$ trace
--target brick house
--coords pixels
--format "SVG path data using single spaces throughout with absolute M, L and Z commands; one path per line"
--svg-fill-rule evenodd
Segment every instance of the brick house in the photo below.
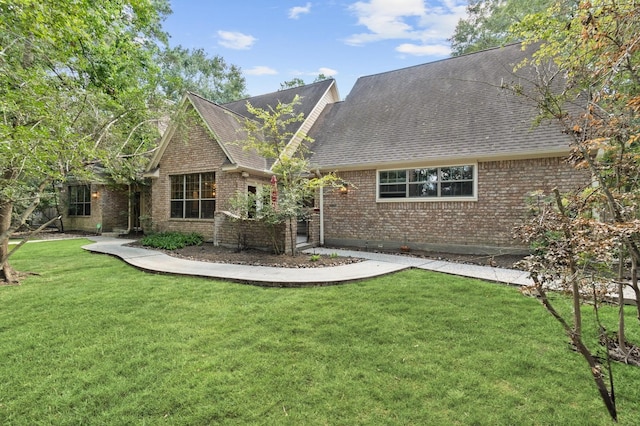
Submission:
M 514 66 L 529 54 L 516 44 L 389 72 L 359 78 L 348 97 L 340 102 L 335 82 L 330 80 L 248 99 L 253 105 L 264 108 L 290 102 L 295 94 L 302 96 L 301 110 L 306 118 L 300 129 L 313 138 L 311 161 L 314 173 L 337 173 L 346 183 L 341 190 L 324 188 L 317 196 L 308 234 L 312 244 L 392 249 L 405 245 L 417 249 L 486 253 L 519 251 L 527 249 L 512 237 L 512 230 L 527 214 L 526 197 L 533 190 L 568 190 L 589 185 L 590 177 L 563 163 L 569 151 L 569 139 L 554 122 L 533 126 L 537 108 L 503 87 L 510 83 L 526 84 L 533 77 L 531 68 L 523 68 L 514 74 Z M 219 106 L 190 93 L 184 99 L 184 111 L 195 111 L 182 128 L 172 125 L 160 145 L 146 175 L 152 177 L 152 216 L 155 230 L 198 231 L 219 244 L 232 244 L 242 233 L 250 245 L 262 245 L 265 233 L 258 223 L 230 221 L 227 201 L 237 191 L 250 191 L 267 184 L 272 173 L 265 160 L 234 145 L 242 131 L 233 115 L 246 116 L 246 100 Z
M 108 182 L 103 173 L 98 172 L 97 178 L 89 182 L 80 182 L 72 180 L 58 188 L 60 203 L 58 210 L 61 215 L 63 229 L 68 230 L 117 235 L 143 231 L 144 219 L 149 212 L 150 198 L 148 190 L 144 185 L 136 184 L 127 185 Z
M 262 248 L 271 247 L 271 237 L 258 220 L 238 221 L 230 212 L 230 199 L 238 192 L 258 192 L 261 187 L 269 185 L 272 174 L 269 162 L 252 151 L 247 151 L 237 142 L 247 138 L 239 118 L 247 117 L 246 99 L 220 106 L 190 92 L 183 98 L 181 106 L 183 120 L 171 124 L 165 133 L 149 165 L 146 174 L 151 180 L 153 230 L 160 231 L 198 232 L 216 244 L 234 245 L 239 244 Z M 307 133 L 327 104 L 338 102 L 339 98 L 335 81 L 331 79 L 316 83 L 247 99 L 253 106 L 265 109 L 278 103 L 286 104 L 291 103 L 297 94 L 301 99 L 297 109 L 305 118 L 303 122 L 292 123 L 291 133 Z M 288 241 L 284 225 L 279 231 L 281 241 Z M 296 135 L 288 143 L 294 145 L 300 142 L 300 137 Z

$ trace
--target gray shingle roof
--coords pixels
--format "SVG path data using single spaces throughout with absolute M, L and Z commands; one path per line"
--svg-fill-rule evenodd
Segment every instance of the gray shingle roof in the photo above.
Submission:
M 534 128 L 532 122 L 536 115 L 535 107 L 509 91 L 501 88 L 501 84 L 520 80 L 513 73 L 514 66 L 527 56 L 519 44 L 508 46 L 389 72 L 359 78 L 345 101 L 328 106 L 308 134 L 316 141 L 310 146 L 314 153 L 311 159 L 313 165 L 323 168 L 345 168 L 388 165 L 423 161 L 427 162 L 483 159 L 541 155 L 568 152 L 568 139 L 555 124 L 547 123 Z
M 221 105 L 212 102 L 192 93 L 186 95 L 209 127 L 214 133 L 219 142 L 230 158 L 229 162 L 239 166 L 256 170 L 267 170 L 271 165 L 269 161 L 257 155 L 254 151 L 244 150 L 238 141 L 245 139 L 246 134 L 242 125 L 238 118 L 249 117 L 245 103 L 250 102 L 252 106 L 268 110 L 270 106 L 274 108 L 279 103 L 291 103 L 296 95 L 300 96 L 300 103 L 296 109 L 297 112 L 301 112 L 307 117 L 333 83 L 333 78 L 315 83 L 245 99 Z M 293 133 L 301 126 L 303 122 L 294 122 L 287 130 Z
M 327 79 L 319 82 L 266 94 L 224 104 L 223 106 L 243 116 L 247 116 L 246 104 L 248 100 L 252 106 L 268 110 L 269 107 L 275 107 L 278 103 L 285 104 L 291 103 L 296 95 L 301 96 L 301 104 L 298 108 L 298 112 L 302 112 L 306 118 L 313 108 L 318 102 L 334 81 L 333 79 Z
M 223 107 L 190 92 L 188 96 L 190 100 L 208 126 L 214 133 L 219 142 L 230 158 L 228 162 L 237 164 L 240 166 L 257 170 L 267 170 L 267 161 L 255 153 L 255 151 L 245 150 L 237 142 L 245 137 L 245 133 L 242 124 L 238 120 L 238 115 Z

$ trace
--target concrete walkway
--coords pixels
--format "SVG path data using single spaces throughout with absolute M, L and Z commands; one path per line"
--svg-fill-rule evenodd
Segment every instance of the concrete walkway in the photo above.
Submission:
M 124 246 L 134 240 L 97 236 L 89 236 L 94 243 L 82 247 L 92 252 L 114 255 L 135 267 L 148 271 L 222 279 L 239 282 L 273 286 L 292 287 L 314 285 L 328 285 L 371 278 L 412 268 L 416 268 L 513 285 L 527 285 L 532 283 L 526 272 L 487 266 L 471 265 L 397 255 L 345 250 L 318 248 L 305 250 L 304 253 L 330 254 L 336 252 L 339 256 L 363 258 L 367 260 L 361 262 L 333 267 L 313 268 L 285 268 L 228 264 L 194 261 L 173 257 L 157 251 L 141 248 Z
M 308 268 L 285 268 L 216 263 L 188 260 L 170 256 L 161 252 L 137 247 L 125 246 L 135 240 L 101 236 L 88 236 L 94 243 L 83 246 L 87 251 L 113 255 L 140 269 L 152 272 L 214 278 L 245 283 L 281 287 L 298 287 L 314 285 L 328 285 L 361 280 L 393 273 L 406 269 L 415 268 L 505 284 L 521 286 L 533 284 L 527 272 L 516 270 L 477 265 L 458 263 L 399 255 L 337 249 L 316 248 L 304 250 L 303 253 L 328 255 L 335 253 L 344 257 L 354 257 L 367 259 L 361 262 L 332 267 Z M 635 304 L 635 294 L 628 286 L 623 290 L 626 303 Z M 610 297 L 616 300 L 617 294 L 611 293 Z

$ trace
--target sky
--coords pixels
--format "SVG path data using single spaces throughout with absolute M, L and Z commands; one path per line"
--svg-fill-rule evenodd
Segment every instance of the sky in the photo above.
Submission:
M 169 0 L 173 11 L 164 23 L 164 29 L 170 34 L 170 46 L 180 45 L 186 48 L 202 48 L 211 57 L 218 54 L 228 63 L 240 67 L 245 78 L 248 95 L 254 96 L 277 91 L 283 82 L 298 78 L 310 84 L 319 74 L 335 78 L 341 98 L 345 99 L 358 77 L 370 75 L 434 61 L 450 56 L 450 38 L 459 19 L 465 16 L 466 0 L 333 0 L 317 1 L 295 0 Z

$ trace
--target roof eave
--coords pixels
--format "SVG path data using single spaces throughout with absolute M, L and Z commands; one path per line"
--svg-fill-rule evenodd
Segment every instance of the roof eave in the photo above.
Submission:
M 569 147 L 554 150 L 538 151 L 517 152 L 502 154 L 490 154 L 471 156 L 446 156 L 394 161 L 387 161 L 366 163 L 323 165 L 320 166 L 312 162 L 312 168 L 324 172 L 355 171 L 362 170 L 402 168 L 406 168 L 432 166 L 453 165 L 497 161 L 522 160 L 543 158 L 566 157 L 569 153 Z
M 257 169 L 245 166 L 240 165 L 236 163 L 228 164 L 221 167 L 222 171 L 229 173 L 239 173 L 246 172 L 253 175 L 257 175 L 266 177 L 270 177 L 274 174 L 272 171 L 265 169 Z

